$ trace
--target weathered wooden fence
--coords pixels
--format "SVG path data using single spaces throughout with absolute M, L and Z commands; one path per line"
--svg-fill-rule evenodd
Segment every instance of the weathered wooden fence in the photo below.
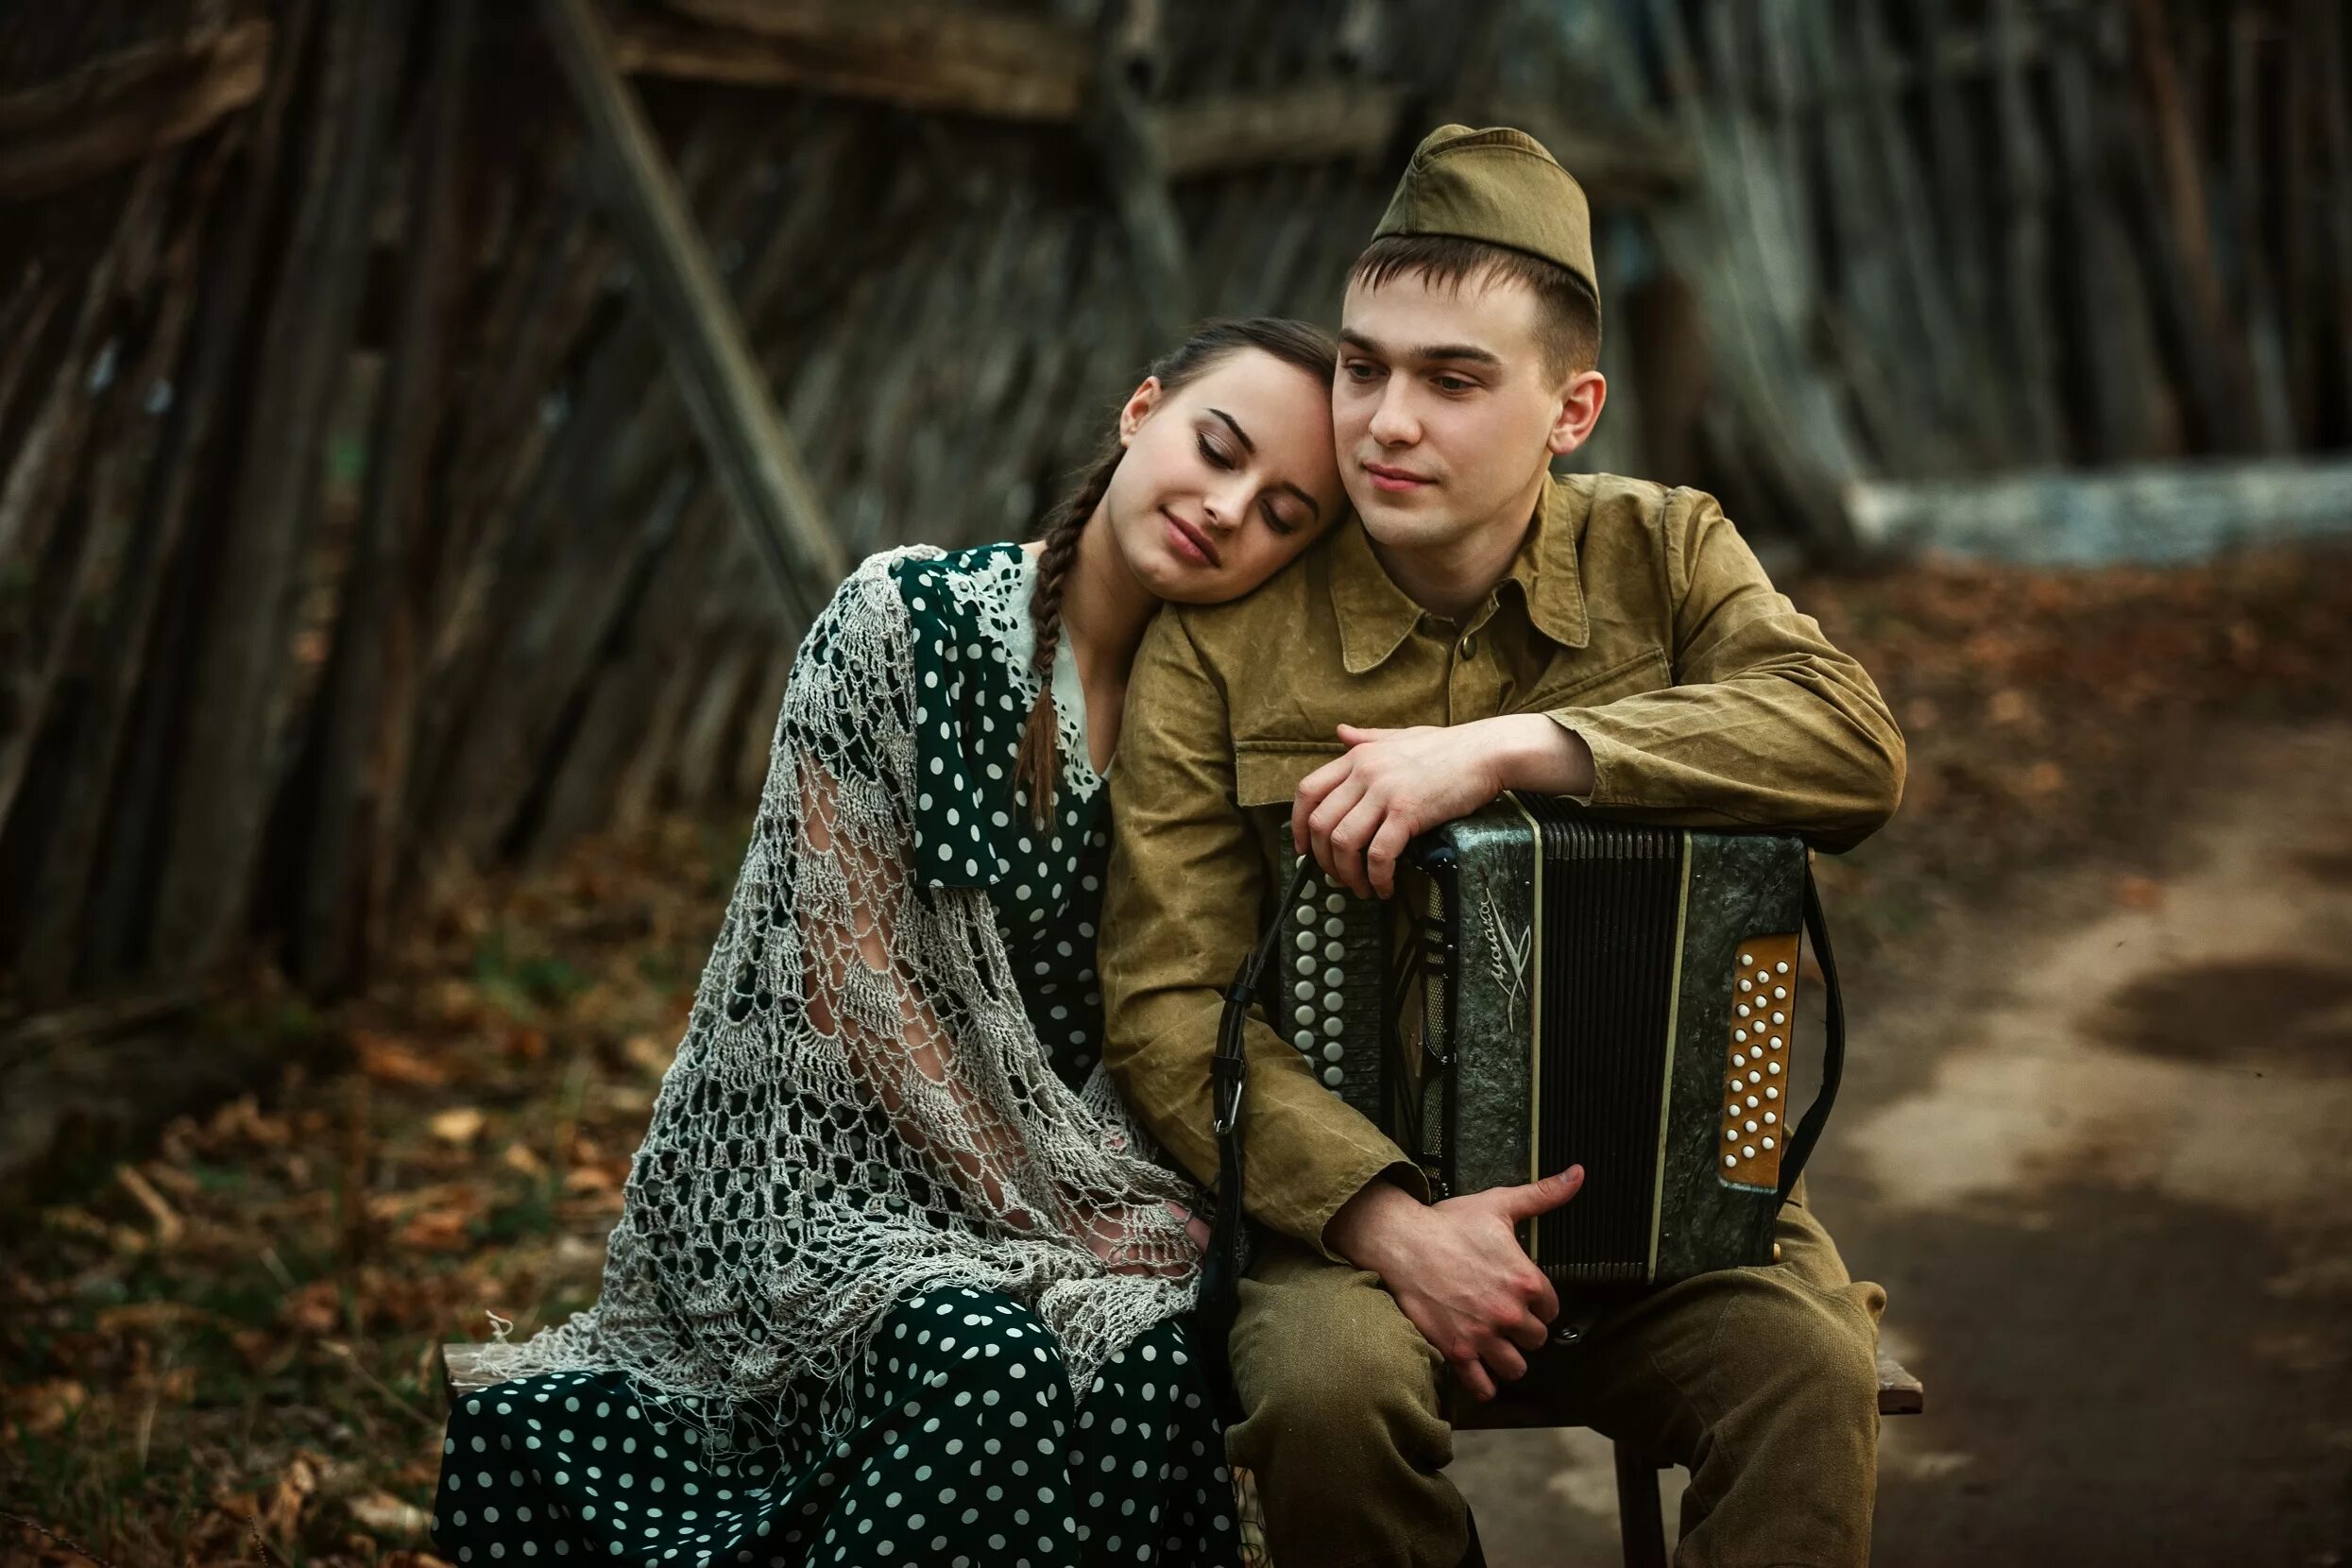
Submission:
M 1328 0 L 1277 7 L 865 5 L 861 0 L 547 0 L 530 9 L 459 0 L 108 2 L 0 19 L 0 1074 L 52 1070 L 108 1026 L 145 1023 L 256 956 L 326 995 L 361 983 L 387 934 L 467 872 L 664 808 L 742 800 L 755 786 L 803 605 L 830 585 L 777 578 L 796 508 L 847 558 L 910 538 L 956 543 L 1024 531 L 1150 352 L 1197 314 L 1267 309 L 1331 320 L 1345 272 L 1414 138 L 1440 119 L 1525 124 L 1588 182 L 1598 216 L 1612 409 L 1583 462 L 1712 485 L 1749 526 L 1832 557 L 1852 548 L 1847 499 L 1864 481 L 1953 478 L 2031 463 L 2340 449 L 2352 420 L 2352 222 L 2342 18 L 2326 0 L 2208 8 L 2180 0 L 1740 0 L 1736 3 Z M 638 97 L 685 200 L 662 209 L 663 169 L 626 149 Z M 746 476 L 767 428 L 807 475 Z

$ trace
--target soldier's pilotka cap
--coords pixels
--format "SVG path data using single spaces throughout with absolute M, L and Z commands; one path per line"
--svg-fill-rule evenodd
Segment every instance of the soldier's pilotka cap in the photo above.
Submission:
M 1452 236 L 1512 248 L 1553 262 L 1576 275 L 1600 299 L 1592 249 L 1589 203 L 1581 187 L 1538 141 L 1511 128 L 1474 128 L 1448 124 L 1431 132 L 1417 147 L 1374 233 L 1375 239 L 1392 235 Z

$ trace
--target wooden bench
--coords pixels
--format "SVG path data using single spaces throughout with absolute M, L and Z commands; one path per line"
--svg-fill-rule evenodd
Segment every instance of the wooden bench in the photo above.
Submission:
M 1667 1568 L 1663 1516 L 1658 1474 L 1668 1466 L 1623 1443 L 1613 1445 L 1624 1560 L 1628 1568 Z M 1879 1411 L 1883 1417 L 1916 1414 L 1924 1410 L 1924 1385 L 1882 1348 L 1877 1355 Z M 482 1345 L 453 1341 L 440 1347 L 444 1390 L 451 1399 L 488 1386 L 494 1380 L 480 1370 Z M 1481 1429 L 1550 1427 L 1561 1424 L 1533 1400 L 1512 1400 L 1508 1392 L 1478 1409 L 1473 1424 Z M 1262 1541 L 1262 1530 L 1254 1517 L 1253 1491 L 1245 1483 L 1238 1488 L 1243 1503 L 1245 1540 Z M 1252 1559 L 1259 1568 L 1269 1568 L 1261 1546 Z

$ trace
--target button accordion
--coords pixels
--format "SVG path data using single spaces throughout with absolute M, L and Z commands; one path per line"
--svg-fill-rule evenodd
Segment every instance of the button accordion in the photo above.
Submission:
M 1401 863 L 1394 900 L 1355 899 L 1305 861 L 1229 998 L 1214 1088 L 1229 1192 L 1239 1191 L 1240 1008 L 1256 1001 L 1323 1082 L 1380 1126 L 1417 1160 L 1439 1196 L 1523 1183 L 1581 1164 L 1585 1185 L 1570 1202 L 1521 1227 L 1526 1253 L 1558 1286 L 1596 1294 L 1652 1288 L 1713 1270 L 1771 1262 L 1774 1220 L 1822 1128 L 1842 1067 L 1843 1024 L 1833 964 L 1801 840 L 1772 833 L 1718 833 L 1618 823 L 1561 800 L 1512 794 L 1415 841 Z M 1800 935 L 1808 929 L 1826 983 L 1821 1089 L 1802 1115 L 1795 1114 Z M 1206 1287 L 1246 1268 L 1246 1242 L 1236 1240 Z

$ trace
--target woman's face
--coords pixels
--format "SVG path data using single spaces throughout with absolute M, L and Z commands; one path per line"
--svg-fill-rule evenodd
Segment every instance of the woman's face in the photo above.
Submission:
M 1270 354 L 1249 348 L 1228 354 L 1182 388 L 1167 393 L 1156 379 L 1148 379 L 1120 412 L 1120 443 L 1126 450 L 1105 493 L 1105 513 L 1120 557 L 1143 587 L 1162 599 L 1186 603 L 1219 603 L 1252 590 L 1306 548 L 1338 515 L 1345 502 L 1335 461 L 1328 384 Z

